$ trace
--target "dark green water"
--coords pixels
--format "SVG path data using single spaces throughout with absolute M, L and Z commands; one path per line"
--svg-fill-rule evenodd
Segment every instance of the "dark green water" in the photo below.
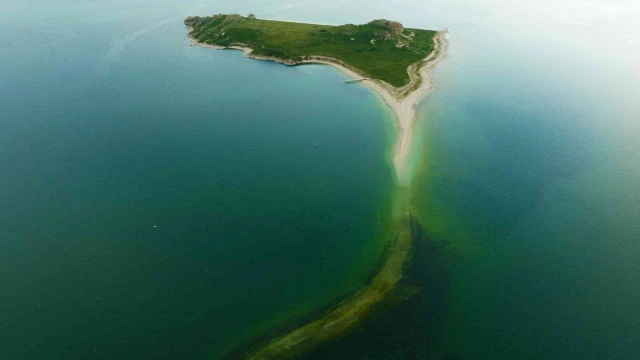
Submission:
M 307 318 L 364 284 L 382 258 L 393 183 L 387 155 L 394 135 L 389 112 L 363 87 L 342 85 L 342 76 L 330 68 L 312 66 L 295 68 L 244 59 L 240 53 L 187 47 L 182 17 L 223 12 L 255 13 L 259 16 L 323 23 L 359 23 L 383 16 L 417 28 L 451 28 L 451 55 L 436 71 L 437 91 L 421 104 L 414 152 L 413 207 L 414 254 L 401 284 L 371 317 L 344 336 L 302 357 L 313 359 L 633 359 L 640 353 L 640 212 L 640 113 L 635 96 L 638 92 L 637 29 L 631 4 L 591 1 L 587 7 L 557 2 L 487 4 L 475 1 L 446 1 L 387 3 L 190 2 L 152 0 L 137 2 L 7 2 L 0 4 L 0 294 L 0 359 L 214 359 L 257 335 L 265 339 L 283 329 L 280 325 Z
M 125 44 L 112 39 L 119 33 L 117 21 L 59 26 L 73 34 L 69 42 L 55 43 L 61 37 L 49 31 L 50 23 L 28 27 L 3 27 L 0 154 L 0 320 L 0 359 L 195 359 L 212 358 L 287 321 L 299 319 L 328 306 L 366 283 L 381 259 L 386 240 L 381 235 L 385 229 L 393 177 L 386 157 L 394 131 L 389 112 L 364 87 L 343 85 L 343 76 L 327 66 L 293 67 L 244 59 L 241 52 L 222 52 L 187 46 L 186 27 L 177 19 Z

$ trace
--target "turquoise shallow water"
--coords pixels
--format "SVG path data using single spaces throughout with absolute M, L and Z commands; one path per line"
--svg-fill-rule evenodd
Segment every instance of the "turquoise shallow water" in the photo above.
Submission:
M 51 4 L 37 1 L 28 4 L 9 2 L 0 5 L 0 190 L 0 357 L 11 359 L 213 358 L 256 333 L 269 337 L 277 328 L 269 326 L 316 311 L 364 283 L 379 259 L 393 175 L 385 158 L 393 133 L 388 111 L 363 87 L 341 85 L 342 76 L 332 69 L 314 66 L 292 68 L 244 59 L 240 53 L 188 47 L 180 20 L 186 15 L 222 12 L 255 13 L 259 16 L 325 23 L 359 23 L 383 16 L 413 27 L 451 29 L 450 57 L 436 71 L 437 91 L 419 106 L 414 177 L 414 256 L 401 285 L 371 318 L 344 337 L 304 356 L 313 359 L 540 359 L 630 359 L 640 351 L 640 287 L 638 205 L 640 201 L 640 112 L 636 99 L 639 69 L 634 64 L 638 30 L 632 4 L 594 1 L 577 8 L 561 1 L 526 4 L 435 1 L 394 3 L 330 2 L 287 3 L 142 1 Z
M 423 110 L 429 121 L 423 124 L 424 153 L 428 161 L 424 167 L 417 201 L 426 230 L 431 239 L 447 243 L 445 248 L 452 252 L 445 275 L 450 288 L 450 298 L 442 324 L 443 340 L 434 346 L 435 353 L 464 358 L 634 358 L 639 350 L 640 326 L 640 287 L 638 204 L 640 200 L 639 131 L 635 121 L 640 113 L 626 94 L 637 86 L 619 80 L 625 69 L 612 66 L 607 73 L 587 58 L 553 49 L 554 58 L 531 56 L 539 44 L 515 45 L 507 37 L 504 41 L 513 46 L 510 50 L 497 49 L 489 59 L 475 61 L 468 55 L 480 49 L 469 43 L 467 51 L 453 51 L 465 65 L 453 60 L 442 68 L 443 89 Z M 454 85 L 462 81 L 466 84 L 464 88 Z

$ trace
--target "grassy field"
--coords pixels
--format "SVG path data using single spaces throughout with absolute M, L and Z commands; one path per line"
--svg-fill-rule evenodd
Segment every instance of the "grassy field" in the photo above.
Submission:
M 253 49 L 254 54 L 298 61 L 304 57 L 312 55 L 332 57 L 360 70 L 373 78 L 383 80 L 396 87 L 401 87 L 409 82 L 407 67 L 425 58 L 433 50 L 435 31 L 415 29 L 404 29 L 402 34 L 392 34 L 392 30 L 379 20 L 363 25 L 354 25 L 350 24 L 337 26 L 306 24 L 267 20 L 251 19 L 237 15 L 216 15 L 211 17 L 195 18 L 191 25 L 194 29 L 191 35 L 200 42 L 224 46 L 236 43 L 242 43 Z

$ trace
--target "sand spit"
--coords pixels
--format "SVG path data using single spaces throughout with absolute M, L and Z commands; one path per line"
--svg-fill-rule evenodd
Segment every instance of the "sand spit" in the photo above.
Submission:
M 395 114 L 401 133 L 395 148 L 394 163 L 399 183 L 404 189 L 405 196 L 401 196 L 400 202 L 407 208 L 404 213 L 395 219 L 395 233 L 383 264 L 370 284 L 350 296 L 319 318 L 265 343 L 246 356 L 250 360 L 283 359 L 293 355 L 299 355 L 326 341 L 337 337 L 359 322 L 395 287 L 402 277 L 402 270 L 410 257 L 411 247 L 411 231 L 410 227 L 411 215 L 408 207 L 410 203 L 406 190 L 411 180 L 406 168 L 406 158 L 409 152 L 416 115 L 415 108 L 418 102 L 434 88 L 432 73 L 436 66 L 445 58 L 448 45 L 446 31 L 441 31 L 436 35 L 434 50 L 428 57 L 408 68 L 410 83 L 398 89 L 381 80 L 365 80 L 361 82 L 378 93 Z M 209 47 L 216 49 L 236 49 L 244 51 L 245 56 L 265 60 L 271 60 L 289 65 L 310 64 L 323 64 L 333 66 L 352 78 L 357 79 L 367 78 L 367 75 L 334 58 L 315 56 L 308 56 L 305 60 L 297 62 L 252 55 L 251 49 L 241 44 L 234 44 L 228 47 L 223 47 L 207 44 L 200 44 L 189 35 L 190 45 Z
M 405 161 L 408 154 L 413 133 L 413 129 L 416 117 L 415 108 L 419 101 L 434 89 L 433 71 L 436 67 L 446 56 L 448 44 L 446 31 L 440 31 L 435 38 L 434 51 L 419 63 L 409 67 L 410 82 L 401 88 L 397 88 L 383 81 L 375 79 L 369 79 L 361 82 L 381 96 L 385 103 L 391 108 L 394 113 L 401 132 L 397 143 L 393 162 L 400 185 L 407 186 L 410 181 L 406 172 Z M 302 63 L 317 63 L 333 66 L 354 79 L 359 79 L 368 76 L 336 59 L 324 59 L 320 57 L 314 57 L 311 59 L 302 61 Z
M 410 83 L 400 88 L 395 87 L 383 81 L 375 79 L 369 79 L 360 82 L 381 96 L 384 101 L 394 112 L 400 132 L 399 138 L 395 148 L 394 165 L 400 184 L 406 186 L 410 181 L 409 174 L 406 174 L 406 157 L 409 151 L 416 116 L 415 108 L 419 101 L 434 88 L 433 71 L 438 64 L 445 58 L 448 46 L 447 31 L 439 31 L 435 38 L 434 51 L 419 63 L 411 66 L 407 69 L 410 77 Z M 243 51 L 247 57 L 262 60 L 269 60 L 289 65 L 312 64 L 322 64 L 335 67 L 353 79 L 361 79 L 369 76 L 335 58 L 319 56 L 309 56 L 301 61 L 284 60 L 270 57 L 252 55 L 252 49 L 240 43 L 225 47 L 201 43 L 189 35 L 189 45 L 194 46 L 200 46 L 218 49 L 234 49 Z M 189 33 L 193 30 L 190 26 Z

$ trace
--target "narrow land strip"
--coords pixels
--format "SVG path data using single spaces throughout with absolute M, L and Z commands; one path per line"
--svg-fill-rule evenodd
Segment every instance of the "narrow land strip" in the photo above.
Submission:
M 344 300 L 334 308 L 319 318 L 263 345 L 246 357 L 250 360 L 282 359 L 302 353 L 324 342 L 340 335 L 363 319 L 396 285 L 402 277 L 402 269 L 410 257 L 411 245 L 410 217 L 409 202 L 405 195 L 398 199 L 404 206 L 404 213 L 395 220 L 395 236 L 389 247 L 385 261 L 370 284 Z M 305 56 L 304 60 L 294 61 L 252 54 L 252 49 L 237 43 L 227 46 L 218 46 L 199 42 L 189 34 L 190 44 L 218 49 L 235 49 L 244 51 L 245 56 L 257 59 L 270 60 L 290 65 L 307 64 L 323 64 L 335 67 L 353 79 L 368 79 L 359 81 L 379 94 L 387 105 L 392 109 L 401 132 L 395 147 L 394 164 L 399 184 L 406 188 L 411 180 L 406 172 L 406 160 L 409 150 L 416 116 L 415 109 L 418 102 L 434 88 L 432 71 L 446 56 L 448 45 L 446 31 L 440 31 L 434 38 L 434 47 L 432 52 L 423 60 L 408 67 L 409 82 L 401 87 L 395 87 L 381 80 L 373 79 L 367 74 L 334 58 L 322 56 Z M 194 30 L 189 26 L 190 33 Z

